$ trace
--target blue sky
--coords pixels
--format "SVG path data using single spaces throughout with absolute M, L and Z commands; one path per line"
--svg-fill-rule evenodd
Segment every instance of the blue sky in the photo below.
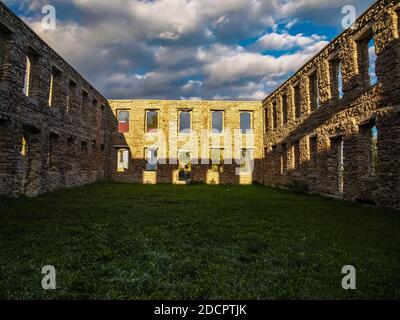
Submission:
M 142 98 L 177 99 L 226 99 L 261 100 L 285 80 L 343 30 L 341 25 L 343 5 L 354 5 L 358 16 L 376 1 L 367 0 L 182 0 L 3 0 L 14 12 L 22 18 L 106 97 L 116 99 Z M 47 4 L 54 5 L 57 16 L 57 30 L 44 30 L 41 23 L 42 7 Z

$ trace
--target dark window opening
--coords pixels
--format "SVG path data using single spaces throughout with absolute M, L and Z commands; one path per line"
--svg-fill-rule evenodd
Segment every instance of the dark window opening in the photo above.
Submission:
M 282 144 L 281 147 L 280 164 L 280 170 L 281 174 L 285 174 L 283 173 L 287 172 L 287 146 L 286 144 Z
M 310 155 L 310 160 L 313 166 L 317 166 L 318 158 L 318 141 L 317 136 L 314 136 L 309 138 L 309 145 L 310 151 L 309 149 Z
M 72 170 L 73 166 L 73 161 L 74 163 L 76 155 L 75 148 L 75 138 L 73 137 L 68 137 L 67 140 L 67 156 L 70 161 L 67 161 L 67 171 L 68 171 Z
M 88 143 L 86 141 L 82 141 L 81 144 L 81 151 L 84 152 L 88 151 Z
M 6 46 L 8 42 L 11 38 L 12 32 L 4 25 L 0 23 L 0 79 L 3 79 L 4 76 L 3 71 L 3 61 L 5 54 L 5 53 L 7 50 Z
M 398 32 L 400 35 L 400 9 L 398 9 L 396 10 L 397 20 L 397 24 Z
M 288 102 L 287 95 L 285 94 L 283 94 L 281 100 L 282 98 L 282 110 L 283 124 L 287 124 L 288 120 Z
M 82 107 L 83 111 L 88 111 L 88 107 L 87 109 L 89 102 L 89 96 L 88 92 L 84 91 L 82 91 Z
M 265 128 L 266 133 L 269 129 L 269 119 L 268 108 L 264 108 L 264 112 Z
M 301 117 L 301 94 L 300 85 L 298 85 L 294 87 L 294 99 L 295 111 L 295 115 L 296 119 Z
M 277 115 L 278 117 L 277 107 L 277 103 L 275 100 L 272 105 L 273 115 L 273 127 L 275 130 L 278 126 L 278 122 Z
M 309 78 L 309 82 L 310 102 L 310 107 L 311 111 L 313 111 L 319 108 L 320 104 L 319 95 L 319 86 L 317 74 L 315 71 Z
M 52 133 L 51 135 L 50 133 L 50 140 L 48 156 L 48 167 L 51 169 L 57 167 L 57 155 L 56 153 L 57 147 L 59 143 L 59 136 L 56 134 Z
M 296 141 L 294 144 L 293 149 L 294 147 L 294 167 L 295 169 L 299 169 L 301 165 L 301 150 L 300 141 Z
M 74 81 L 70 80 L 68 84 L 67 104 L 66 108 L 66 112 L 69 113 L 73 107 L 73 106 L 76 102 L 76 93 L 77 85 Z

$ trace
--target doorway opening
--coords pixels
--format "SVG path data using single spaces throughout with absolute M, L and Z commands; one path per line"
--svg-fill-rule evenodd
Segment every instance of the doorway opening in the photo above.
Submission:
M 178 180 L 180 182 L 184 182 L 188 183 L 192 180 L 192 176 L 191 153 L 186 151 L 179 151 L 178 154 L 178 167 L 179 165 Z

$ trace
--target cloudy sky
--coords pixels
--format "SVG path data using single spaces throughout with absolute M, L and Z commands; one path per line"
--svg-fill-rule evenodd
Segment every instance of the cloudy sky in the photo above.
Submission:
M 342 6 L 351 4 L 356 8 L 357 16 L 376 1 L 372 0 L 111 0 L 2 0 L 37 32 L 59 53 L 102 93 L 108 98 L 213 99 L 233 99 L 254 100 L 262 99 L 342 31 Z M 57 30 L 43 30 L 41 22 L 43 17 L 42 7 L 47 4 L 54 5 L 57 15 Z

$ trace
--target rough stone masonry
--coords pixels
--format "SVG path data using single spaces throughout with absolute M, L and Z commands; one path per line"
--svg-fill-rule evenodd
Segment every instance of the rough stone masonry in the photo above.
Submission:
M 101 180 L 109 180 L 133 183 L 175 183 L 202 182 L 212 184 L 259 183 L 282 187 L 292 185 L 318 193 L 344 199 L 400 208 L 400 36 L 400 0 L 380 0 L 360 17 L 352 28 L 345 31 L 262 102 L 230 101 L 213 101 L 107 100 L 86 81 L 20 19 L 0 3 L 0 196 L 35 196 L 44 192 L 86 184 Z M 196 130 L 220 128 L 216 135 L 226 131 L 247 129 L 252 131 L 254 141 L 251 146 L 243 145 L 236 157 L 253 158 L 254 170 L 237 175 L 237 168 L 246 167 L 241 163 L 224 161 L 224 152 L 233 144 L 229 140 L 215 146 L 210 138 L 206 158 L 222 157 L 220 163 L 192 163 L 194 152 L 176 140 L 177 153 L 173 149 L 169 138 L 164 154 L 144 137 L 154 130 L 168 131 L 171 123 L 175 123 L 178 136 L 182 127 Z M 371 74 L 371 49 L 377 54 L 373 80 Z M 150 163 L 154 159 L 165 158 L 165 163 Z

